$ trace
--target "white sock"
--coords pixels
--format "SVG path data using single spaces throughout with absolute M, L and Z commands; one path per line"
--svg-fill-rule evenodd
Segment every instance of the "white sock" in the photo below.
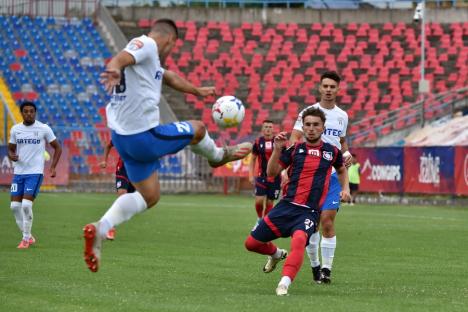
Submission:
M 333 262 L 334 255 L 336 247 L 336 236 L 329 238 L 322 237 L 321 244 L 322 264 L 322 268 L 327 268 L 331 270 Z
M 286 285 L 284 286 L 289 287 L 292 282 L 290 277 L 288 276 L 282 276 L 282 277 L 278 285 Z
M 320 266 L 319 253 L 320 234 L 317 230 L 317 232 L 313 233 L 310 238 L 309 240 L 309 244 L 306 248 L 307 253 L 309 257 L 311 265 L 311 267 L 315 267 Z
M 210 161 L 219 161 L 223 158 L 224 154 L 224 152 L 223 148 L 217 147 L 215 143 L 209 135 L 207 131 L 204 137 L 203 138 L 198 144 L 192 145 L 190 146 L 192 151 L 193 152 L 197 154 L 201 155 L 208 159 Z
M 103 238 L 110 229 L 128 220 L 135 215 L 144 211 L 148 207 L 143 197 L 140 193 L 136 191 L 137 192 L 124 194 L 118 197 L 113 204 L 100 220 L 99 233 Z
M 279 259 L 283 254 L 282 250 L 283 252 L 283 250 L 279 248 L 277 248 L 275 252 L 272 256 L 272 258 L 277 259 Z
M 21 232 L 23 232 L 23 213 L 22 206 L 21 202 L 13 201 L 12 200 L 10 207 L 14 215 L 16 222 L 17 225 Z
M 23 199 L 21 204 L 23 213 L 23 240 L 28 240 L 31 236 L 31 231 L 33 220 L 33 214 L 32 207 L 33 203 L 32 201 L 27 199 Z

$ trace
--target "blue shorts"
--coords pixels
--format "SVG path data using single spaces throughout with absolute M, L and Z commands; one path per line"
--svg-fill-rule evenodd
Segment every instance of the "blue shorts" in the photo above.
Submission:
M 124 162 L 129 178 L 131 182 L 139 182 L 146 179 L 155 171 L 160 168 L 159 158 L 166 155 L 176 153 L 189 145 L 194 136 L 194 130 L 191 124 L 187 122 L 175 122 L 169 124 L 161 125 L 141 133 L 130 135 L 120 135 L 112 131 L 112 141 L 119 154 Z
M 274 200 L 278 199 L 280 193 L 281 183 L 281 176 L 277 176 L 272 180 L 271 181 L 265 177 L 257 177 L 255 180 L 255 195 L 258 196 L 265 196 L 270 200 Z
M 328 190 L 326 198 L 321 208 L 321 210 L 338 210 L 340 206 L 340 198 L 341 186 L 339 182 L 337 173 L 335 171 L 331 176 Z
M 15 174 L 12 181 L 11 188 L 11 196 L 20 196 L 29 195 L 34 198 L 38 195 L 43 179 L 43 174 L 21 174 L 17 175 Z
M 280 237 L 289 237 L 297 230 L 301 230 L 307 233 L 308 238 L 316 231 L 316 227 L 319 221 L 319 213 L 320 212 L 296 205 L 282 199 L 259 223 L 252 231 L 251 234 L 256 240 L 263 242 L 268 242 Z

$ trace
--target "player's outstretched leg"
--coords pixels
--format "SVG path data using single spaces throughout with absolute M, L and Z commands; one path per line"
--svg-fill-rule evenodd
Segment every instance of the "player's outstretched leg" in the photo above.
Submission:
M 279 296 L 283 296 L 288 295 L 288 289 L 290 285 L 295 278 L 301 267 L 303 262 L 303 256 L 304 252 L 307 242 L 307 233 L 301 230 L 298 230 L 293 233 L 291 241 L 291 251 L 283 266 L 282 277 L 276 289 L 276 294 Z
M 247 156 L 252 150 L 253 145 L 249 142 L 245 142 L 232 146 L 218 147 L 210 136 L 203 122 L 191 120 L 189 121 L 194 129 L 194 137 L 190 146 L 192 151 L 197 154 L 204 156 L 208 161 L 211 167 L 215 168 L 223 165 L 229 162 L 241 159 Z

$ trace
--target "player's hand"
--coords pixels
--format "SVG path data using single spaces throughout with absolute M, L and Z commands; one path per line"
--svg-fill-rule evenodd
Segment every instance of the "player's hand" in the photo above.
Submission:
M 347 152 L 343 153 L 343 158 L 345 167 L 348 168 L 352 165 L 353 157 L 349 151 L 345 151 Z
M 279 134 L 275 136 L 274 140 L 275 148 L 281 149 L 286 145 L 288 141 L 287 132 L 280 132 Z
M 213 95 L 214 96 L 216 96 L 216 88 L 212 86 L 208 86 L 210 87 L 201 87 L 197 88 L 197 92 L 199 96 L 205 97 Z
M 49 171 L 50 177 L 54 178 L 56 175 L 56 169 L 51 167 L 50 166 Z
M 18 155 L 14 154 L 10 154 L 9 152 L 8 156 L 10 160 L 14 162 L 18 161 L 19 158 Z
M 105 90 L 110 94 L 112 93 L 114 87 L 120 84 L 121 76 L 121 71 L 117 69 L 108 69 L 101 73 L 100 76 L 100 83 L 104 85 Z
M 104 169 L 107 167 L 107 163 L 104 161 L 103 161 L 99 163 L 99 166 Z
M 253 185 L 255 185 L 255 180 L 253 176 L 249 176 L 248 181 Z
M 348 190 L 344 190 L 340 192 L 340 198 L 342 202 L 349 202 L 351 198 L 350 193 L 350 191 Z
M 285 187 L 283 186 L 285 185 L 289 182 L 289 178 L 287 174 L 287 170 L 282 170 L 281 175 L 281 188 Z

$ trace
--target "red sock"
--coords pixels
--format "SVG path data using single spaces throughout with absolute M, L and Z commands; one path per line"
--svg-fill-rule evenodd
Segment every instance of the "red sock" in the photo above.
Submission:
M 264 216 L 265 216 L 270 212 L 273 207 L 273 203 L 269 203 L 267 202 L 265 211 Z
M 307 242 L 307 234 L 303 231 L 298 230 L 293 233 L 291 243 L 291 250 L 287 258 L 283 267 L 282 276 L 287 276 L 291 278 L 292 282 L 300 269 L 303 262 L 304 253 Z
M 258 218 L 262 218 L 263 217 L 262 213 L 263 215 L 263 203 L 255 203 L 255 207 Z
M 272 255 L 276 252 L 277 248 L 273 243 L 269 242 L 267 243 L 261 242 L 255 239 L 250 235 L 249 236 L 245 242 L 245 246 L 247 250 L 261 254 L 266 255 Z

